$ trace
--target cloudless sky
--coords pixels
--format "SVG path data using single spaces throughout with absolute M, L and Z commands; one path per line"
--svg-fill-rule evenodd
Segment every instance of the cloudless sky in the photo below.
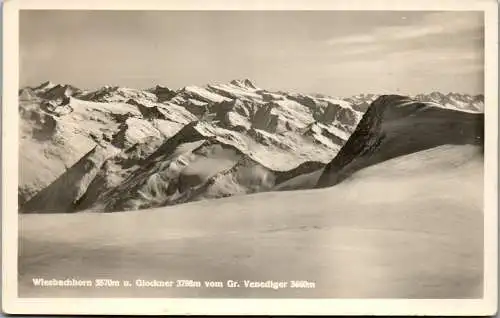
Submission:
M 90 90 L 105 85 L 117 85 L 144 89 L 159 84 L 176 89 L 184 86 L 226 82 L 234 79 L 249 78 L 262 88 L 344 96 L 362 93 L 424 93 L 432 91 L 474 93 L 483 93 L 484 49 L 484 25 L 482 12 L 327 11 L 63 11 L 29 10 L 20 13 L 20 86 L 35 86 L 47 80 L 57 83 L 66 83 Z

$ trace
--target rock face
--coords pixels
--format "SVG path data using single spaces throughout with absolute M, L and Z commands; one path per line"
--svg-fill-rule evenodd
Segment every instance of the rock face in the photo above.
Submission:
M 252 128 L 257 129 L 264 130 L 270 133 L 276 133 L 280 128 L 283 129 L 283 122 L 279 123 L 279 117 L 277 114 L 273 114 L 273 110 L 277 105 L 270 103 L 262 106 L 259 109 L 255 114 L 252 119 Z
M 157 96 L 158 102 L 162 102 L 167 101 L 174 97 L 176 94 L 176 92 L 165 87 L 159 85 L 158 84 L 152 92 Z
M 356 111 L 349 107 L 342 107 L 341 105 L 330 103 L 329 102 L 322 112 L 317 112 L 315 118 L 320 122 L 324 124 L 331 124 L 334 122 L 338 122 L 343 123 L 350 126 L 357 124 L 357 118 Z
M 126 102 L 129 104 L 137 106 L 137 107 L 141 114 L 144 119 L 149 119 L 147 120 L 156 119 L 161 119 L 165 120 L 168 119 L 166 115 L 162 112 L 158 106 L 147 106 L 133 99 L 130 99 Z
M 117 211 L 146 208 L 267 191 L 279 191 L 332 185 L 364 166 L 409 152 L 446 143 L 482 143 L 481 130 L 480 98 L 457 94 L 447 95 L 447 106 L 436 104 L 436 100 L 443 95 L 419 96 L 419 101 L 400 96 L 381 96 L 374 103 L 375 95 L 360 95 L 347 98 L 270 91 L 260 88 L 250 80 L 244 79 L 222 84 L 213 83 L 203 87 L 188 86 L 176 91 L 159 85 L 147 90 L 108 86 L 91 91 L 84 91 L 70 85 L 46 82 L 36 87 L 29 87 L 19 90 L 20 136 L 19 204 L 21 212 L 71 212 L 89 209 L 96 211 Z M 409 146 L 402 146 L 404 140 Z
M 393 95 L 384 95 L 375 100 L 365 114 L 354 132 L 338 154 L 325 168 L 318 182 L 316 187 L 325 187 L 334 185 L 349 177 L 352 173 L 363 168 L 392 158 L 447 144 L 462 145 L 467 144 L 482 145 L 484 137 L 484 114 L 470 113 L 447 109 L 409 99 L 403 96 Z
M 32 88 L 24 88 L 19 90 L 19 100 L 22 101 L 29 101 L 37 98 L 36 94 Z

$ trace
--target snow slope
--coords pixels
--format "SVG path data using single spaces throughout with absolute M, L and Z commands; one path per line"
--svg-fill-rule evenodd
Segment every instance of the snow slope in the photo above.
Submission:
M 392 159 L 355 172 L 350 178 L 335 186 L 319 189 L 285 192 L 272 192 L 197 202 L 145 211 L 133 211 L 107 214 L 83 212 L 76 214 L 25 214 L 19 216 L 19 271 L 20 279 L 19 292 L 21 297 L 285 297 L 406 298 L 478 298 L 482 294 L 483 224 L 482 201 L 483 160 L 481 148 L 473 145 L 445 145 Z M 243 280 L 307 280 L 315 283 L 317 288 L 305 289 L 196 288 L 37 288 L 32 285 L 32 277 L 93 279 L 97 278 L 161 280 L 191 279 L 200 280 Z
M 50 185 L 43 189 L 34 196 L 21 208 L 21 212 L 25 211 L 29 212 L 35 210 L 42 209 L 43 213 L 66 212 L 73 212 L 79 201 L 83 199 L 88 188 L 92 181 L 96 177 L 105 161 L 114 155 L 119 151 L 115 148 L 104 148 L 100 146 L 96 146 L 84 156 L 74 165 L 64 173 Z

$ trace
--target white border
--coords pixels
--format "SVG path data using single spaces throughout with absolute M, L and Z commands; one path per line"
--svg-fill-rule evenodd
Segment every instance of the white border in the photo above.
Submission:
M 498 3 L 494 0 L 358 0 L 340 1 L 316 0 L 210 0 L 141 0 L 5 0 L 3 16 L 3 68 L 4 72 L 3 89 L 2 173 L 3 177 L 2 196 L 3 237 L 2 256 L 3 261 L 2 282 L 2 308 L 5 313 L 18 314 L 114 314 L 118 315 L 191 314 L 223 315 L 227 314 L 304 315 L 494 315 L 497 309 L 497 169 L 498 139 Z M 485 254 L 484 298 L 475 300 L 454 299 L 438 300 L 382 299 L 194 299 L 42 299 L 17 298 L 17 185 L 18 171 L 18 132 L 17 125 L 19 45 L 19 9 L 42 9 L 145 10 L 430 10 L 485 11 L 485 130 L 485 199 L 484 248 Z

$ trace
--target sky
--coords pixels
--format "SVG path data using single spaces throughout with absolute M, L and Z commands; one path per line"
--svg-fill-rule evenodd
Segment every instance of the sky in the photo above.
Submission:
M 99 11 L 24 10 L 20 14 L 20 87 L 35 86 L 47 80 L 57 83 L 71 84 L 84 89 L 94 89 L 106 85 L 116 85 L 135 88 L 146 88 L 161 84 L 176 90 L 185 86 L 228 82 L 233 79 L 250 78 L 257 86 L 267 89 L 346 96 L 362 93 L 392 93 L 407 94 L 428 93 L 433 91 L 483 94 L 484 51 L 484 25 L 483 12 L 363 11 Z

